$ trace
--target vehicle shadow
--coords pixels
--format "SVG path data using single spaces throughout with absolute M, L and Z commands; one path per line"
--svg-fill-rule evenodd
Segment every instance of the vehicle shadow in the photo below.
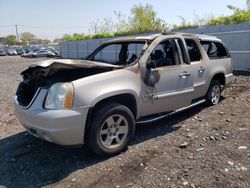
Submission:
M 41 140 L 29 135 L 25 132 L 23 132 L 0 140 L 0 186 L 13 187 L 39 187 L 49 185 L 57 182 L 63 179 L 73 172 L 79 169 L 85 169 L 85 168 L 99 163 L 108 159 L 98 157 L 93 154 L 84 146 L 81 148 L 66 148 Z M 163 119 L 154 123 L 138 125 L 136 129 L 136 133 L 131 145 L 134 145 L 153 138 L 173 132 L 179 129 L 181 127 L 175 125 L 193 116 L 205 108 L 204 104 L 177 114 L 171 117 Z
M 132 142 L 132 145 L 137 144 L 146 140 L 152 139 L 161 136 L 165 135 L 172 132 L 176 131 L 182 127 L 182 122 L 191 117 L 195 115 L 207 107 L 203 104 L 197 106 L 183 111 L 157 121 L 147 124 L 141 124 L 137 125 L 136 130 L 136 135 Z

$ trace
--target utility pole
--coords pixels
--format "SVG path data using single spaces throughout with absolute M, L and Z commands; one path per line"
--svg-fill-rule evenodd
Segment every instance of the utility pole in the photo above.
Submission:
M 16 33 L 17 40 L 19 43 L 19 36 L 18 29 L 17 25 L 15 25 Z

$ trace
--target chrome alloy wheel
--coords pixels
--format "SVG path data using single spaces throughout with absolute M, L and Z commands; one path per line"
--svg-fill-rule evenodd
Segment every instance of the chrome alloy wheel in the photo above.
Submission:
M 122 145 L 128 134 L 128 123 L 125 117 L 121 115 L 115 114 L 117 115 L 113 115 L 107 118 L 102 125 L 100 131 L 100 136 L 101 144 L 108 149 L 115 149 Z
M 220 87 L 218 85 L 214 85 L 212 89 L 211 96 L 211 100 L 212 104 L 217 104 L 218 103 L 220 99 L 221 93 Z

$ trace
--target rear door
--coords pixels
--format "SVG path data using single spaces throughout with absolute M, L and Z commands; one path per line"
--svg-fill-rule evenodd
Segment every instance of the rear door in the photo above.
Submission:
M 185 42 L 187 47 L 188 55 L 190 60 L 190 64 L 192 68 L 193 75 L 194 89 L 193 99 L 199 98 L 204 96 L 206 92 L 207 86 L 207 80 L 206 80 L 208 72 L 208 69 L 205 58 L 202 55 L 201 51 L 202 46 L 198 45 L 199 43 L 199 41 L 192 38 L 185 38 Z

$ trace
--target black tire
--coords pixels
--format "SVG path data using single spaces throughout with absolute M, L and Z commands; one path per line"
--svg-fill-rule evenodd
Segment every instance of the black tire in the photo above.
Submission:
M 125 106 L 118 104 L 114 103 L 102 105 L 93 113 L 92 117 L 92 121 L 86 134 L 86 143 L 90 150 L 96 154 L 102 157 L 112 156 L 117 154 L 121 152 L 126 149 L 129 143 L 133 137 L 134 136 L 135 128 L 135 120 L 133 115 L 131 111 Z M 109 127 L 107 121 L 110 118 L 114 118 L 116 115 L 122 117 L 124 122 L 126 123 L 126 126 L 128 130 L 126 134 L 119 136 L 123 136 L 121 140 L 123 140 L 121 145 L 117 144 L 118 146 L 115 148 L 109 148 L 105 146 L 105 142 L 103 140 L 107 140 L 107 136 L 112 139 L 109 135 L 110 135 L 110 133 L 106 135 L 106 133 L 105 132 L 104 139 L 101 134 L 101 129 L 105 126 Z M 111 146 L 114 140 L 116 141 L 116 139 L 114 139 L 111 143 Z M 117 138 L 119 135 L 118 134 L 117 132 Z
M 218 104 L 220 100 L 221 95 L 221 91 L 222 91 L 220 82 L 217 80 L 212 80 L 210 84 L 209 88 L 205 97 L 207 105 L 211 106 L 214 105 Z M 215 90 L 218 90 L 218 94 L 215 98 L 215 96 L 213 96 L 213 93 L 216 87 L 217 89 Z

